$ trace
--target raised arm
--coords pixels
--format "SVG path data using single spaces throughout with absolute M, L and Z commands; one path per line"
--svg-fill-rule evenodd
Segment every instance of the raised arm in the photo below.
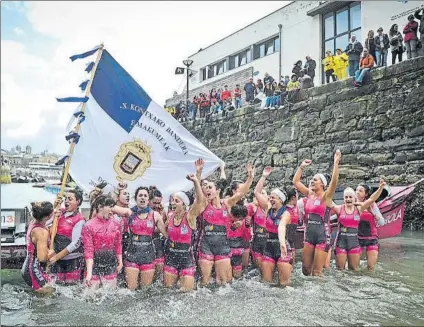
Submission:
M 224 200 L 225 201 L 227 206 L 231 208 L 233 206 L 241 199 L 247 194 L 251 186 L 255 174 L 255 170 L 253 166 L 249 163 L 247 166 L 247 170 L 248 174 L 247 180 L 245 182 L 234 195 L 229 198 Z
M 220 168 L 220 179 L 222 179 L 226 180 L 227 178 L 226 179 L 225 166 L 225 162 L 222 162 Z
M 302 178 L 303 171 L 307 166 L 311 165 L 312 161 L 307 159 L 305 160 L 304 160 L 297 170 L 293 178 L 293 183 L 295 188 L 304 195 L 307 196 L 309 196 L 310 192 L 309 188 L 304 185 L 301 181 L 301 176 Z
M 200 181 L 201 181 L 201 177 L 204 166 L 204 160 L 201 158 L 200 158 L 195 161 L 196 175 L 197 179 Z
M 331 180 L 327 190 L 325 191 L 324 196 L 323 198 L 327 206 L 331 207 L 333 202 L 332 200 L 338 183 L 339 173 L 339 164 L 341 156 L 341 154 L 340 150 L 336 150 L 334 157 L 334 165 Z
M 132 210 L 129 208 L 125 208 L 118 206 L 115 205 L 112 209 L 112 212 L 120 216 L 130 216 L 132 214 Z
M 267 198 L 264 196 L 262 194 L 263 187 L 266 179 L 272 171 L 272 167 L 265 167 L 262 176 L 259 180 L 255 188 L 254 194 L 257 200 L 259 205 L 262 209 L 262 210 L 267 211 L 268 209 L 269 204 Z
M 196 176 L 193 174 L 188 174 L 187 179 L 191 180 L 194 184 L 195 192 L 196 194 L 194 202 L 190 209 L 188 213 L 187 219 L 189 224 L 192 229 L 196 229 L 196 220 L 197 218 L 203 210 L 204 196 L 201 188 L 200 183 Z
M 165 224 L 163 220 L 161 215 L 159 213 L 155 211 L 154 214 L 154 218 L 156 225 L 158 229 L 162 234 L 162 235 L 166 237 L 168 236 Z
M 280 244 L 281 254 L 284 257 L 288 256 L 287 255 L 286 240 L 286 225 L 290 224 L 291 220 L 291 217 L 288 211 L 285 211 L 279 224 L 278 229 L 278 236 Z
M 360 213 L 364 212 L 366 210 L 378 199 L 382 192 L 386 184 L 383 179 L 380 179 L 379 187 L 376 192 L 373 193 L 358 209 Z

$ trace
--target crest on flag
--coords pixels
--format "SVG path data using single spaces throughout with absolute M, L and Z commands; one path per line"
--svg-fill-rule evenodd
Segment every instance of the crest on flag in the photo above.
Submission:
M 138 177 L 142 177 L 144 173 L 151 165 L 151 155 L 150 157 L 151 148 L 139 140 L 136 139 L 134 142 L 130 142 L 122 144 L 117 155 L 115 157 L 114 165 L 114 169 L 117 174 L 117 180 L 121 182 L 125 180 L 133 181 Z
M 185 68 L 178 67 L 175 69 L 175 73 L 176 75 L 179 74 L 184 74 L 185 72 Z

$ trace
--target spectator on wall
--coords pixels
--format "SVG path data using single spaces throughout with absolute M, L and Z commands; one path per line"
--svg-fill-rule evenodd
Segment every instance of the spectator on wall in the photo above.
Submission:
M 414 15 L 419 21 L 420 19 L 419 30 L 420 34 L 421 50 L 421 55 L 424 55 L 424 9 L 422 8 L 421 8 L 417 10 Z M 420 13 L 421 11 L 421 15 Z
M 210 110 L 210 114 L 214 114 L 218 113 L 221 109 L 221 107 L 217 101 L 215 103 L 211 104 Z
M 195 104 L 191 101 L 187 102 L 189 103 L 188 107 L 189 117 L 190 120 L 195 120 L 195 114 L 197 113 L 197 109 Z
M 387 34 L 383 33 L 383 28 L 379 27 L 377 31 L 378 35 L 375 37 L 375 41 L 376 53 L 377 58 L 373 58 L 377 60 L 377 66 L 387 66 L 387 58 L 388 50 L 390 47 L 390 43 L 389 38 Z
M 358 87 L 362 86 L 363 80 L 369 70 L 374 67 L 374 58 L 369 54 L 368 49 L 364 48 L 362 58 L 360 59 L 360 63 L 359 68 L 355 73 L 355 78 L 354 85 Z
M 221 94 L 221 100 L 222 100 L 224 104 L 224 108 L 225 107 L 225 103 L 227 103 L 227 102 L 232 100 L 232 95 L 230 90 L 228 90 L 228 85 L 226 85 L 225 84 L 224 89 Z
M 223 108 L 223 102 L 221 97 L 222 91 L 222 90 L 220 87 L 217 91 L 216 98 L 221 108 L 222 110 Z
M 292 70 L 292 73 L 297 75 L 298 77 L 298 78 L 303 76 L 302 66 L 302 62 L 303 61 L 299 60 L 298 61 L 294 63 L 294 66 Z
M 349 64 L 348 61 L 348 57 L 346 53 L 344 52 L 339 48 L 336 51 L 336 56 L 334 56 L 334 65 L 335 63 L 334 70 L 335 74 L 338 80 L 343 80 L 347 78 L 347 68 Z
M 197 112 L 199 108 L 200 100 L 198 96 L 194 96 L 192 102 L 193 106 L 194 106 L 192 115 L 192 119 L 195 120 L 197 115 Z
M 392 56 L 392 64 L 395 64 L 396 60 L 396 57 L 398 57 L 398 62 L 402 62 L 402 58 L 404 50 L 403 47 L 403 38 L 401 33 L 399 32 L 397 24 L 393 24 L 390 29 L 389 31 L 390 45 Z
M 237 109 L 242 107 L 242 91 L 239 84 L 236 84 L 236 89 L 235 87 L 234 91 L 235 109 Z
M 253 78 L 251 77 L 248 82 L 244 85 L 244 90 L 246 94 L 246 102 L 250 104 L 253 103 L 255 94 L 256 86 L 253 81 Z
M 326 53 L 326 57 L 323 59 L 324 71 L 326 78 L 326 83 L 328 84 L 330 81 L 330 77 L 332 78 L 333 82 L 336 81 L 336 77 L 334 73 L 335 63 L 334 57 L 332 54 L 331 50 L 327 50 Z
M 356 40 L 356 36 L 352 35 L 349 43 L 347 46 L 345 51 L 348 56 L 349 60 L 349 74 L 351 77 L 355 76 L 355 72 L 359 69 L 359 64 L 363 48 L 362 44 L 358 41 Z
M 278 85 L 278 87 L 280 90 L 280 102 L 281 106 L 280 107 L 282 106 L 287 95 L 287 85 L 289 81 L 288 79 L 286 84 L 285 80 L 281 79 Z M 286 77 L 288 77 L 287 75 Z
M 369 52 L 369 54 L 373 56 L 373 57 L 376 62 L 376 48 L 374 31 L 372 30 L 371 29 L 368 33 L 367 37 L 364 44 L 365 48 L 367 48 Z
M 297 74 L 293 74 L 291 77 L 291 80 L 288 82 L 287 87 L 287 92 L 288 92 L 287 96 L 287 100 L 289 103 L 293 103 L 296 99 L 297 94 L 298 90 L 300 87 L 300 81 L 299 83 Z
M 209 100 L 210 98 L 211 105 L 216 103 L 217 101 L 217 95 L 216 88 L 212 88 L 209 94 Z
M 286 75 L 284 78 L 284 83 L 286 87 L 290 81 L 290 79 L 289 75 Z
M 418 24 L 414 19 L 414 14 L 413 16 L 412 14 L 408 16 L 408 24 L 404 26 L 403 34 L 405 35 L 404 40 L 406 48 L 407 55 L 407 59 L 413 58 L 417 57 L 417 44 L 418 38 L 417 36 Z
M 262 81 L 260 80 L 262 79 L 257 79 L 256 86 L 256 94 L 260 93 L 258 92 L 263 92 L 264 90 L 264 85 Z
M 300 89 L 305 89 L 312 88 L 314 86 L 312 78 L 309 75 L 305 74 L 304 75 L 304 76 L 300 78 L 299 83 L 300 81 Z
M 272 85 L 271 83 L 267 83 L 265 84 L 264 93 L 265 97 L 264 102 L 265 100 L 263 109 L 269 109 L 270 107 L 271 99 L 273 96 L 273 90 Z
M 203 93 L 201 93 L 200 96 L 200 118 L 205 118 L 207 112 L 208 113 L 210 109 L 210 102 L 207 95 Z
M 267 73 L 269 72 L 266 72 L 264 76 L 264 81 L 262 82 L 266 85 L 268 83 L 272 84 L 274 82 L 274 78 Z
M 307 56 L 306 57 L 306 61 L 304 67 L 304 73 L 309 76 L 312 80 L 312 82 L 313 82 L 315 75 L 316 63 L 309 55 Z

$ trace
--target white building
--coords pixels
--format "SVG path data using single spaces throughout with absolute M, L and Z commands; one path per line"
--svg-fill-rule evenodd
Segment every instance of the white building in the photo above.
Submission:
M 188 57 L 194 62 L 190 68 L 199 72 L 190 78 L 190 97 L 213 87 L 223 87 L 223 82 L 233 88 L 235 82 L 242 84 L 246 80 L 239 80 L 236 75 L 242 71 L 246 73 L 246 68 L 251 68 L 250 72 L 254 77 L 263 79 L 265 71 L 278 80 L 279 66 L 279 54 L 282 62 L 281 75 L 290 75 L 295 62 L 300 59 L 304 65 L 306 55 L 310 55 L 317 63 L 315 85 L 323 83 L 323 77 L 321 61 L 326 50 L 330 50 L 334 53 L 337 48 L 345 49 L 352 34 L 356 35 L 358 40 L 363 44 L 369 30 L 376 32 L 379 27 L 383 27 L 384 33 L 388 34 L 391 26 L 397 23 L 401 32 L 407 21 L 407 16 L 424 7 L 424 1 L 295 1 Z M 282 25 L 281 53 L 279 53 L 279 24 Z M 182 95 L 168 100 L 168 104 L 186 97 Z M 391 65 L 391 54 L 389 50 L 387 63 Z M 227 84 L 227 78 L 233 77 Z M 402 56 L 406 59 L 406 53 Z

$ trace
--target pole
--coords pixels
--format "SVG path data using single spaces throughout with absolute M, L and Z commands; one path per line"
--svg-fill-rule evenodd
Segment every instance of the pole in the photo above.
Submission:
M 189 100 L 189 65 L 187 65 L 186 72 L 187 85 L 186 92 L 186 112 L 188 112 Z
M 281 79 L 282 71 L 282 24 L 280 24 L 278 25 L 279 29 L 279 77 L 278 81 L 282 80 Z
M 69 152 L 69 157 L 66 163 L 62 178 L 61 187 L 57 197 L 57 199 L 61 199 L 63 197 L 71 163 L 71 161 L 76 143 L 72 141 Z M 97 54 L 97 58 L 96 59 L 95 64 L 92 70 L 90 79 L 87 85 L 85 96 L 88 96 L 90 92 L 92 84 L 98 64 L 101 58 L 104 47 L 104 44 L 102 43 Z M 58 219 L 60 214 L 61 213 L 57 212 L 54 218 L 51 230 L 50 250 L 54 250 L 54 241 L 57 231 L 58 223 Z M 78 133 L 80 129 L 80 123 L 79 120 L 74 131 Z M 84 114 L 86 106 L 86 102 L 81 105 L 81 110 Z

